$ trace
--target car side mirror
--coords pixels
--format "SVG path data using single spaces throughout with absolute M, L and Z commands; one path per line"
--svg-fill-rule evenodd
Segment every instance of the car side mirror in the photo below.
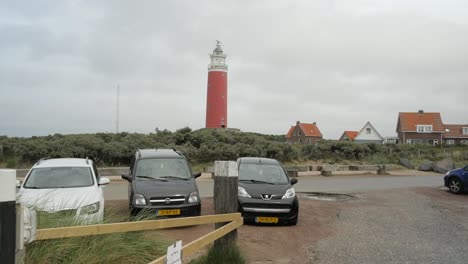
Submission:
M 106 177 L 100 177 L 99 181 L 99 185 L 105 185 L 110 183 L 110 179 Z
M 292 178 L 290 181 L 292 185 L 296 184 L 298 181 L 298 179 L 296 178 Z
M 16 188 L 20 188 L 22 183 L 18 178 L 16 181 Z
M 192 177 L 197 178 L 201 176 L 201 172 L 199 172 L 192 175 L 194 176 Z
M 122 174 L 121 177 L 123 179 L 128 181 L 129 182 L 133 181 L 132 180 L 130 176 L 126 174 Z

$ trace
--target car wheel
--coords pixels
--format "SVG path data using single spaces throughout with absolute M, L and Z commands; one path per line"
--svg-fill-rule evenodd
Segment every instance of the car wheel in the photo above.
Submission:
M 297 225 L 298 220 L 298 216 L 296 216 L 293 220 L 289 221 L 289 225 Z
M 453 177 L 449 179 L 449 188 L 450 192 L 454 193 L 455 194 L 461 194 L 459 193 L 463 192 L 463 185 L 461 181 L 457 178 L 455 177 Z
M 138 215 L 139 211 L 139 209 L 131 207 L 130 205 L 129 207 L 129 211 L 131 216 L 135 216 Z

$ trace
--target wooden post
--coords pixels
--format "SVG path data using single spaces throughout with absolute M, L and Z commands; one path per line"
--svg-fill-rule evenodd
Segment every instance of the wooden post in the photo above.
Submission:
M 377 170 L 377 174 L 380 175 L 385 175 L 386 173 L 386 166 L 384 165 L 378 165 Z
M 233 213 L 238 212 L 238 170 L 237 163 L 233 161 L 215 161 L 214 192 L 214 205 L 216 214 Z M 224 251 L 236 243 L 237 239 L 237 229 L 236 229 L 215 241 L 214 246 L 215 250 L 220 251 Z M 222 228 L 226 223 L 215 223 L 215 229 Z
M 1 180 L 0 189 L 0 259 L 3 264 L 15 264 L 16 236 L 16 170 L 6 169 L 0 169 L 0 182 Z

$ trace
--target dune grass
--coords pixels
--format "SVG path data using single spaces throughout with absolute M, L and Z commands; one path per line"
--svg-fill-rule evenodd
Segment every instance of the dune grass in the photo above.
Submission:
M 27 246 L 26 259 L 26 263 L 36 263 L 41 264 L 52 263 L 75 264 L 84 263 L 95 264 L 113 263 L 111 264 L 124 263 L 147 263 L 156 259 L 165 254 L 170 242 L 161 237 L 156 231 L 147 231 L 143 232 L 130 232 L 99 235 L 37 241 Z M 39 228 L 46 228 L 62 226 L 68 226 L 79 225 L 70 217 L 65 215 L 61 218 L 55 215 L 38 215 Z M 130 220 L 135 222 L 143 217 L 129 218 L 120 214 L 107 211 L 103 223 L 121 222 Z

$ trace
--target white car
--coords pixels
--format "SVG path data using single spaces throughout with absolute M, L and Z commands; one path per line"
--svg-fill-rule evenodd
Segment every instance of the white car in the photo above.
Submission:
M 71 217 L 76 223 L 85 224 L 93 223 L 102 221 L 104 216 L 104 200 L 102 186 L 110 182 L 109 178 L 99 177 L 96 167 L 91 159 L 67 158 L 57 159 L 41 160 L 34 165 L 28 173 L 20 187 L 18 194 L 18 199 L 22 204 L 35 210 L 40 214 L 55 215 L 66 215 Z

